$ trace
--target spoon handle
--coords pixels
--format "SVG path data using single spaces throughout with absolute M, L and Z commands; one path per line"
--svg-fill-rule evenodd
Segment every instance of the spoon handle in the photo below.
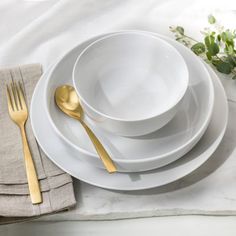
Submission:
M 112 173 L 117 171 L 117 169 L 109 155 L 101 143 L 90 128 L 81 120 L 80 121 L 82 125 L 86 131 L 96 150 L 104 165 L 106 169 L 109 173 Z

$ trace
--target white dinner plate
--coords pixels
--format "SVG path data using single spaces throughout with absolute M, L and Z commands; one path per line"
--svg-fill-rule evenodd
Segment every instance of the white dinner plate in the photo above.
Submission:
M 98 136 L 116 164 L 120 172 L 133 172 L 144 171 L 158 168 L 174 161 L 186 154 L 200 139 L 204 133 L 209 123 L 214 102 L 214 92 L 211 79 L 207 70 L 201 61 L 189 50 L 177 42 L 168 38 L 161 36 L 181 53 L 187 64 L 189 72 L 189 85 L 183 101 L 179 108 L 179 110 L 173 119 L 163 128 L 151 134 L 139 137 L 124 137 L 113 134 L 100 129 L 93 122 L 87 118 L 90 126 Z M 82 126 L 76 121 L 63 114 L 56 106 L 54 100 L 54 94 L 56 87 L 65 84 L 72 84 L 72 71 L 75 60 L 82 50 L 89 44 L 95 40 L 94 38 L 79 45 L 65 55 L 54 67 L 46 79 L 45 92 L 41 95 L 46 108 L 46 112 L 51 123 L 58 135 L 72 147 L 78 150 L 78 153 L 83 153 L 87 156 L 86 161 L 97 167 L 104 168 L 92 144 Z
M 45 81 L 49 73 L 45 73 L 37 85 L 35 89 L 31 104 L 31 112 L 30 114 L 32 126 L 34 134 L 41 148 L 51 160 L 63 170 L 76 178 L 93 185 L 108 189 L 119 190 L 139 190 L 157 187 L 170 183 L 185 176 L 193 171 L 203 164 L 213 153 L 216 149 L 221 141 L 225 132 L 228 119 L 228 107 L 225 93 L 221 83 L 214 72 L 211 69 L 210 72 L 213 82 L 215 94 L 215 99 L 212 117 L 207 129 L 202 138 L 195 147 L 182 158 L 164 167 L 149 171 L 137 173 L 121 173 L 109 174 L 104 170 L 93 166 L 82 160 L 88 157 L 84 154 L 79 152 L 71 147 L 59 137 L 52 127 L 47 117 L 45 108 L 42 102 L 42 98 L 44 89 Z M 77 158 L 79 154 L 81 158 Z

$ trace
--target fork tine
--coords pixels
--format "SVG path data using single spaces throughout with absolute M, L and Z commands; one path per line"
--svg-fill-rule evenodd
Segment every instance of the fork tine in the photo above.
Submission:
M 9 89 L 8 85 L 6 85 L 7 99 L 8 106 L 9 112 L 12 112 L 13 110 L 12 101 Z
M 14 81 L 13 79 L 14 96 L 15 95 L 16 106 L 18 110 L 21 110 L 22 108 L 21 104 L 18 90 L 17 85 Z
M 17 109 L 16 102 L 15 98 L 13 85 L 11 81 L 10 86 L 9 93 L 11 98 L 12 106 L 13 110 L 16 111 Z
M 27 107 L 23 93 L 22 87 L 20 82 L 18 82 L 18 84 L 17 88 L 19 96 L 22 109 L 25 110 L 27 109 Z

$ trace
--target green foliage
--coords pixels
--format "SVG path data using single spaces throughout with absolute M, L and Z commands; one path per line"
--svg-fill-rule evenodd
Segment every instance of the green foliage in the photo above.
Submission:
M 197 55 L 199 55 L 205 52 L 206 48 L 205 50 L 205 45 L 204 44 L 199 42 L 199 43 L 194 44 L 191 48 L 192 51 Z
M 178 26 L 177 25 L 176 30 L 180 35 L 184 35 L 184 28 L 180 26 Z
M 208 15 L 208 21 L 211 27 L 202 32 L 204 36 L 203 42 L 199 42 L 191 37 L 186 35 L 183 26 L 171 27 L 170 26 L 170 30 L 175 34 L 176 40 L 182 43 L 186 46 L 190 48 L 195 54 L 201 57 L 214 66 L 216 70 L 222 73 L 227 74 L 233 74 L 232 79 L 236 80 L 236 52 L 235 43 L 236 33 L 236 29 L 233 30 L 229 29 L 224 30 L 223 27 L 216 24 L 216 18 L 212 15 Z
M 216 21 L 215 17 L 213 15 L 209 15 L 208 17 L 208 21 L 210 24 L 214 24 Z
M 230 74 L 232 69 L 231 65 L 229 63 L 222 61 L 218 61 L 220 62 L 216 63 L 216 69 L 220 72 L 226 74 Z

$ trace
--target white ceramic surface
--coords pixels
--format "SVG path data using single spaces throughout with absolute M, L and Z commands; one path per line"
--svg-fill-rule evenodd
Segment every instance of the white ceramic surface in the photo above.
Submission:
M 32 97 L 30 117 L 34 134 L 39 144 L 48 157 L 63 170 L 76 178 L 93 185 L 114 190 L 138 190 L 151 188 L 161 186 L 167 184 L 183 177 L 195 170 L 205 162 L 212 154 L 215 151 L 223 137 L 226 128 L 228 117 L 228 108 L 227 101 L 224 90 L 220 82 L 215 73 L 211 71 L 211 75 L 214 83 L 215 95 L 216 93 L 212 118 L 207 129 L 200 142 L 189 152 L 182 158 L 164 167 L 155 170 L 138 173 L 118 173 L 111 175 L 103 170 L 92 166 L 81 160 L 85 160 L 88 156 L 81 153 L 69 146 L 67 143 L 60 139 L 52 127 L 47 117 L 45 110 L 45 106 L 42 102 L 41 98 L 42 98 L 48 73 L 45 73 L 39 82 Z M 79 154 L 81 158 L 77 158 Z
M 211 116 L 213 104 L 213 93 L 212 82 L 206 69 L 199 59 L 183 46 L 171 39 L 165 38 L 170 43 L 180 50 L 188 65 L 190 76 L 189 86 L 183 102 L 176 115 L 171 122 L 157 132 L 141 137 L 132 138 L 117 136 L 110 133 L 101 131 L 88 119 L 92 127 L 101 140 L 113 159 L 117 165 L 119 171 L 133 171 L 133 172 L 153 169 L 167 164 L 179 158 L 187 152 L 196 144 L 203 134 L 207 126 Z M 87 155 L 86 161 L 98 167 L 104 168 L 84 130 L 78 122 L 64 115 L 55 105 L 53 96 L 56 87 L 65 84 L 72 84 L 71 76 L 71 72 L 78 53 L 79 53 L 95 39 L 92 39 L 80 45 L 64 56 L 55 66 L 46 80 L 45 85 L 45 90 L 42 99 L 45 104 L 48 117 L 59 136 L 71 146 L 81 152 Z
M 113 33 L 102 37 L 94 41 L 80 53 L 75 63 L 74 69 L 72 74 L 74 86 L 80 98 L 81 104 L 87 114 L 95 121 L 97 125 L 109 131 L 119 135 L 130 136 L 138 136 L 151 133 L 161 128 L 173 118 L 177 111 L 188 86 L 188 68 L 183 58 L 180 54 L 172 45 L 148 32 L 136 31 L 125 31 L 123 32 Z

